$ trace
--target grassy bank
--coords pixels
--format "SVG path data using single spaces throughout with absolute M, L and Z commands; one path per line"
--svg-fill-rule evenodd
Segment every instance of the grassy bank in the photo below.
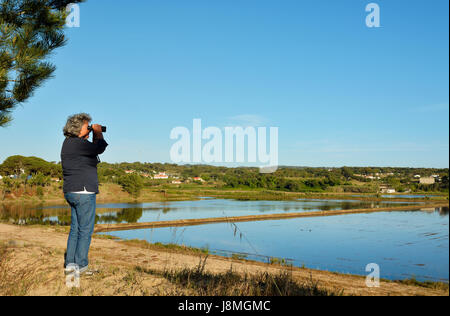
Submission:
M 136 266 L 136 270 L 142 272 L 152 275 L 163 277 L 175 285 L 194 290 L 200 296 L 331 296 L 342 295 L 344 291 L 338 291 L 321 288 L 319 282 L 315 282 L 312 278 L 306 282 L 301 283 L 294 280 L 292 274 L 286 270 L 282 270 L 276 273 L 261 272 L 253 275 L 248 273 L 240 274 L 234 271 L 231 265 L 228 271 L 220 273 L 213 273 L 205 271 L 205 267 L 208 256 L 200 259 L 197 267 L 159 271 L 151 269 L 142 269 Z
M 240 273 L 233 271 L 232 265 L 228 271 L 221 273 L 212 273 L 205 270 L 208 254 L 203 258 L 199 257 L 199 264 L 195 267 L 186 267 L 182 269 L 166 269 L 162 270 L 147 268 L 138 265 L 133 268 L 129 268 L 128 272 L 117 281 L 121 284 L 117 286 L 125 291 L 118 295 L 129 294 L 130 286 L 133 295 L 147 295 L 148 291 L 142 281 L 145 275 L 158 278 L 164 278 L 178 289 L 177 294 L 181 292 L 186 295 L 209 296 L 321 296 L 343 295 L 343 291 L 337 291 L 321 288 L 318 282 L 311 279 L 303 283 L 295 281 L 290 271 L 279 271 L 278 273 L 260 272 L 256 274 Z M 43 281 L 48 283 L 49 281 L 44 279 L 43 271 L 39 271 L 37 262 L 25 265 L 16 265 L 14 261 L 14 249 L 7 245 L 0 245 L 0 296 L 27 296 Z M 85 295 L 86 293 L 81 287 L 69 290 L 66 295 Z M 92 280 L 104 278 L 108 273 L 102 272 Z M 197 252 L 190 248 L 189 253 Z
M 234 256 L 230 258 L 210 254 L 204 249 L 198 249 L 173 245 L 151 244 L 140 241 L 130 241 L 124 242 L 108 238 L 94 236 L 90 253 L 90 267 L 99 272 L 91 277 L 82 277 L 80 288 L 67 289 L 62 268 L 64 252 L 67 240 L 66 228 L 33 226 L 28 227 L 0 224 L 0 295 L 198 295 L 306 295 L 310 296 L 337 295 L 448 295 L 448 285 L 407 281 L 396 282 L 381 280 L 380 288 L 366 288 L 365 277 L 287 266 L 275 262 L 268 264 L 246 260 Z

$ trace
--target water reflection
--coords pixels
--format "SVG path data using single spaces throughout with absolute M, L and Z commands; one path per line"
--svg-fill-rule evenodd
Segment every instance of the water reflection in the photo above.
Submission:
M 0 221 L 23 225 L 41 224 L 48 225 L 70 225 L 71 221 L 70 216 L 70 211 L 64 210 L 56 210 L 40 208 L 36 209 L 28 206 L 8 204 L 9 205 L 0 205 Z
M 421 208 L 420 210 L 424 212 L 434 213 L 438 213 L 442 216 L 448 216 L 449 214 L 449 207 L 440 207 L 436 208 Z
M 143 208 L 126 208 L 128 209 L 123 209 L 119 212 L 115 213 L 110 213 L 103 215 L 99 215 L 98 218 L 98 222 L 105 223 L 137 223 L 142 216 L 143 212 Z
M 170 220 L 200 218 L 270 214 L 294 212 L 323 211 L 346 209 L 387 207 L 409 205 L 417 205 L 417 203 L 405 202 L 377 201 L 377 202 L 353 200 L 321 200 L 305 199 L 294 201 L 245 201 L 229 200 L 203 199 L 198 201 L 160 202 L 148 203 L 123 203 L 101 204 L 97 205 L 96 224 L 128 223 L 145 222 L 160 220 Z M 11 205 L 1 205 L 0 210 L 0 220 L 23 225 L 27 224 L 70 225 L 70 210 L 68 206 L 35 207 Z
M 7 222 L 19 225 L 33 225 L 37 224 L 44 225 L 54 225 L 69 226 L 71 223 L 71 214 L 70 209 L 39 209 L 37 210 L 14 206 L 3 206 L 0 212 L 0 221 Z M 125 208 L 119 211 L 115 210 L 112 212 L 96 214 L 95 222 L 96 224 L 105 223 L 111 224 L 112 223 L 137 223 L 143 214 L 143 208 Z

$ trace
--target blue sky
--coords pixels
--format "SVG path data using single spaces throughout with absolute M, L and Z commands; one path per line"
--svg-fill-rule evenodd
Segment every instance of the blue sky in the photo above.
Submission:
M 57 51 L 52 60 L 57 66 L 55 77 L 38 90 L 33 98 L 14 112 L 14 121 L 6 128 L 0 129 L 0 162 L 11 155 L 38 156 L 50 161 L 59 161 L 60 148 L 63 141 L 62 128 L 70 113 L 89 112 L 96 122 L 107 125 L 109 129 L 105 139 L 111 144 L 101 160 L 110 162 L 133 161 L 170 162 L 169 151 L 174 142 L 168 137 L 173 127 L 184 126 L 192 130 L 192 120 L 200 117 L 204 126 L 279 126 L 279 164 L 284 165 L 321 166 L 372 166 L 449 167 L 449 82 L 448 1 L 408 1 L 404 0 L 374 1 L 380 5 L 381 28 L 369 28 L 365 25 L 367 1 L 353 0 L 280 1 L 268 0 L 172 0 L 168 1 L 140 0 L 119 1 L 89 0 L 81 6 L 81 27 L 68 29 L 69 45 Z

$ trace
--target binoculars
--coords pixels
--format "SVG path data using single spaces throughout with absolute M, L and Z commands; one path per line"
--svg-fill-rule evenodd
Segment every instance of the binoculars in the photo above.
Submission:
M 102 132 L 105 133 L 107 129 L 105 126 L 102 126 Z M 88 129 L 91 133 L 93 130 L 92 126 L 88 126 Z

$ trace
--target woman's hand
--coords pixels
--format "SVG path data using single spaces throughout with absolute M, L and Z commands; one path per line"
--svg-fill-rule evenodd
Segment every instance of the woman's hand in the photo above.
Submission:
M 94 134 L 94 138 L 97 139 L 103 139 L 102 126 L 98 124 L 94 124 L 93 123 L 92 128 Z

